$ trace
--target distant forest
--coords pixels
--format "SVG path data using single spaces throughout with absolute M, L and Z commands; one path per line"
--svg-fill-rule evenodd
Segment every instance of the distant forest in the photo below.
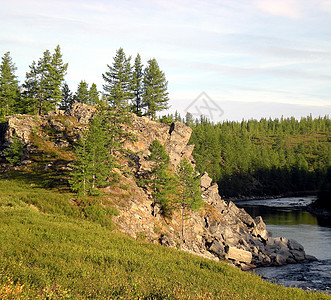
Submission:
M 176 112 L 175 116 L 168 116 L 168 119 L 181 120 L 193 129 L 190 143 L 196 145 L 193 154 L 199 172 L 207 171 L 214 181 L 218 183 L 221 195 L 225 197 L 287 195 L 294 193 L 309 192 L 316 193 L 326 179 L 327 170 L 331 168 L 331 155 L 330 140 L 331 121 L 329 116 L 321 117 L 314 119 L 310 116 L 298 120 L 293 117 L 289 118 L 252 120 L 239 122 L 233 121 L 226 121 L 215 124 L 202 117 L 198 120 L 194 120 L 189 112 L 183 120 Z

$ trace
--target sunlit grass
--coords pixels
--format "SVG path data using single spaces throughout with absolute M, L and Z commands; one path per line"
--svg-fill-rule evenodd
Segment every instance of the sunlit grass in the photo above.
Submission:
M 109 227 L 87 220 L 80 215 L 79 209 L 70 202 L 71 194 L 53 192 L 16 180 L 8 180 L 0 179 L 0 299 L 327 299 L 327 295 L 308 293 L 301 290 L 282 287 L 264 281 L 256 275 L 245 273 L 223 262 L 214 262 L 161 246 L 136 241 L 113 231 Z

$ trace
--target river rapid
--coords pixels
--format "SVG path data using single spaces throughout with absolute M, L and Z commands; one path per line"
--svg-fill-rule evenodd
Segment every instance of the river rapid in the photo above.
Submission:
M 294 239 L 304 246 L 306 254 L 312 255 L 316 257 L 319 261 L 307 263 L 286 265 L 279 267 L 268 267 L 258 268 L 253 271 L 270 281 L 287 286 L 298 287 L 305 289 L 322 291 L 330 293 L 331 289 L 331 220 L 318 218 L 305 210 L 305 207 L 314 201 L 316 197 L 290 197 L 288 198 L 268 199 L 256 200 L 234 201 L 237 206 L 245 209 L 253 218 L 260 215 L 266 224 L 268 231 L 271 231 L 273 237 L 278 237 L 283 236 L 289 239 Z

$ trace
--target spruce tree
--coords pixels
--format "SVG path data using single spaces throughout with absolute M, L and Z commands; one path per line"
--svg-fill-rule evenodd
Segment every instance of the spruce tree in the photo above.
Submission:
M 132 73 L 130 61 L 131 57 L 127 58 L 124 52 L 123 48 L 119 48 L 116 53 L 112 66 L 107 65 L 108 69 L 102 76 L 105 82 L 103 86 L 107 100 L 110 106 L 114 109 L 122 110 L 128 108 L 129 102 L 132 98 Z
M 2 58 L 2 61 L 0 67 L 0 119 L 8 115 L 15 113 L 20 112 L 19 105 L 20 105 L 19 100 L 19 86 L 17 78 L 15 72 L 17 69 L 10 56 L 10 52 L 6 52 Z
M 143 86 L 143 101 L 147 108 L 147 114 L 151 119 L 155 120 L 156 112 L 161 111 L 168 108 L 168 103 L 169 99 L 168 97 L 167 86 L 168 82 L 166 81 L 165 74 L 161 71 L 157 62 L 155 58 L 148 60 L 148 64 L 144 71 Z
M 61 91 L 63 80 L 64 82 L 64 77 L 66 74 L 68 66 L 68 64 L 63 62 L 61 50 L 59 44 L 55 49 L 51 59 L 50 67 L 49 72 L 49 84 L 50 92 L 49 99 L 50 109 L 53 109 L 58 106 L 62 99 L 62 89 Z
M 96 113 L 90 123 L 89 130 L 84 132 L 77 145 L 75 148 L 76 152 L 76 160 L 74 170 L 72 173 L 72 178 L 70 182 L 73 191 L 76 191 L 79 196 L 94 195 L 96 188 L 105 186 L 107 178 L 112 168 L 116 166 L 115 161 L 109 152 L 110 140 L 106 130 L 105 116 L 101 107 L 99 106 Z
M 200 208 L 202 204 L 201 192 L 199 184 L 199 180 L 198 175 L 191 164 L 190 164 L 186 158 L 183 158 L 177 168 L 177 172 L 180 185 L 181 195 L 177 201 L 179 203 L 182 210 L 182 236 L 183 240 L 185 239 L 184 232 L 185 219 L 185 215 L 187 210 L 196 209 Z
M 3 153 L 5 156 L 6 160 L 10 163 L 14 165 L 21 161 L 21 160 L 23 156 L 23 150 L 24 150 L 22 142 L 20 140 L 16 134 L 15 133 L 12 137 L 12 142 L 11 146 L 3 151 Z
M 110 171 L 115 165 L 114 160 L 109 151 L 109 137 L 106 131 L 105 121 L 103 113 L 100 107 L 98 107 L 98 111 L 91 121 L 87 143 L 89 156 L 89 162 L 88 171 L 91 175 L 91 194 L 96 187 L 101 187 L 105 185 L 108 176 Z
M 108 127 L 107 130 L 110 140 L 110 149 L 112 156 L 117 151 L 123 151 L 122 145 L 126 139 L 131 138 L 131 135 L 123 130 L 123 124 L 130 124 L 129 102 L 132 97 L 132 75 L 130 61 L 131 57 L 127 58 L 122 48 L 118 49 L 112 65 L 113 66 L 107 65 L 109 70 L 102 75 L 105 82 L 103 86 L 105 92 L 103 95 L 103 99 L 105 99 L 108 104 L 108 106 L 103 106 L 105 117 L 107 121 L 106 123 Z
M 85 197 L 88 193 L 91 188 L 91 175 L 89 171 L 90 158 L 88 148 L 88 131 L 84 131 L 82 135 L 79 139 L 77 144 L 75 147 L 76 160 L 74 164 L 74 169 L 71 174 L 71 179 L 69 182 L 73 191 L 77 192 L 78 196 L 82 196 Z
M 164 211 L 169 207 L 170 198 L 173 198 L 171 194 L 175 194 L 176 190 L 175 179 L 171 172 L 169 168 L 169 156 L 165 148 L 156 138 L 149 147 L 150 154 L 148 159 L 152 162 L 152 167 L 150 173 L 150 177 L 148 181 L 153 192 L 153 197 L 154 207 L 156 203 L 161 205 Z
M 145 106 L 143 101 L 142 100 L 143 77 L 143 66 L 141 62 L 141 58 L 139 54 L 138 53 L 133 67 L 132 86 L 133 97 L 132 104 L 132 111 L 139 116 L 142 116 L 142 110 Z
M 71 92 L 69 87 L 67 83 L 64 83 L 62 89 L 62 100 L 59 108 L 63 110 L 68 111 L 72 108 L 71 107 L 75 100 L 74 99 L 72 92 Z
M 100 101 L 99 94 L 99 90 L 98 92 L 97 87 L 95 83 L 92 83 L 92 84 L 89 90 L 88 95 L 89 100 L 89 104 L 94 106 L 98 104 Z
M 74 97 L 74 100 L 77 102 L 85 104 L 89 104 L 89 93 L 88 84 L 87 82 L 82 80 L 79 84 L 77 88 L 77 90 Z
M 68 64 L 63 64 L 62 57 L 59 46 L 56 46 L 53 56 L 48 49 L 43 53 L 43 57 L 38 60 L 38 63 L 33 62 L 30 67 L 30 71 L 26 73 L 26 79 L 23 86 L 25 90 L 24 94 L 26 98 L 26 103 L 30 106 L 26 110 L 40 115 L 54 109 L 59 105 L 62 98 L 62 93 L 61 88 L 67 68 Z
M 38 114 L 41 115 L 45 113 L 50 110 L 51 110 L 52 106 L 50 101 L 49 101 L 51 93 L 50 69 L 51 67 L 51 54 L 49 50 L 46 50 L 44 53 L 42 58 L 38 60 L 37 69 L 38 78 L 37 93 L 37 100 Z
M 23 90 L 24 88 L 23 95 L 25 104 L 24 109 L 24 113 L 30 113 L 37 114 L 38 112 L 37 108 L 38 102 L 37 104 L 38 96 L 38 75 L 37 66 L 35 61 L 34 60 L 30 66 L 29 65 L 30 71 L 26 73 L 26 79 L 23 85 Z

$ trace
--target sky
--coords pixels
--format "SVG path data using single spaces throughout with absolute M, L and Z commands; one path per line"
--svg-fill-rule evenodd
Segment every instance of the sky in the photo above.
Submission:
M 74 93 L 80 80 L 84 80 L 90 84 L 96 83 L 101 92 L 103 83 L 102 74 L 108 70 L 107 65 L 111 65 L 117 49 L 122 47 L 127 55 L 134 59 L 139 52 L 145 65 L 150 58 L 156 58 L 168 82 L 170 109 L 161 113 L 173 113 L 177 110 L 183 117 L 188 110 L 194 115 L 203 114 L 214 121 L 288 117 L 293 116 L 299 119 L 310 114 L 314 117 L 323 116 L 331 113 L 331 0 L 135 0 L 46 0 L 0 0 L 0 56 L 9 51 L 17 69 L 16 74 L 22 84 L 31 63 L 40 59 L 46 49 L 53 52 L 56 46 L 60 45 L 64 61 L 69 63 L 66 81 Z

